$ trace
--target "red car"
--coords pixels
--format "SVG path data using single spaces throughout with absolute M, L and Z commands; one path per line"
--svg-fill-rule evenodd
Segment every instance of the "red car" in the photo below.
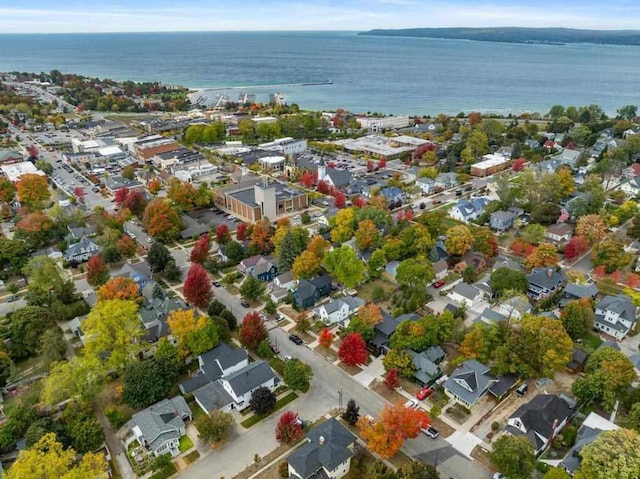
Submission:
M 442 287 L 446 284 L 444 280 L 440 280 L 435 282 L 431 285 L 436 289 L 438 289 Z
M 435 391 L 431 388 L 426 386 L 419 390 L 416 396 L 418 400 L 423 400 L 430 396 Z

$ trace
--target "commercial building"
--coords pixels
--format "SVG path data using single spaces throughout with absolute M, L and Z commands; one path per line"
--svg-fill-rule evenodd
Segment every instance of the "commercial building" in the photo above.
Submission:
M 307 140 L 303 139 L 295 139 L 288 137 L 280 138 L 268 143 L 264 143 L 258 146 L 264 150 L 277 151 L 285 155 L 291 155 L 303 152 L 307 150 Z
M 24 161 L 22 162 L 12 163 L 0 165 L 0 170 L 6 177 L 9 181 L 13 182 L 17 182 L 21 176 L 28 174 L 36 174 L 42 176 L 46 176 L 45 173 L 35 167 L 35 165 L 29 161 Z
M 246 182 L 221 188 L 214 190 L 214 203 L 221 209 L 230 213 L 246 222 L 253 223 L 264 217 L 274 220 L 281 215 L 306 208 L 308 204 L 308 199 L 305 193 L 276 182 L 269 183 L 266 179 L 257 178 Z
M 483 160 L 471 166 L 470 174 L 473 176 L 482 177 L 494 174 L 507 168 L 510 158 L 499 154 L 488 154 L 483 156 Z
M 134 143 L 133 144 L 133 151 L 138 160 L 145 161 L 159 154 L 179 149 L 180 147 L 178 143 L 174 140 L 169 138 L 165 138 L 158 135 L 142 139 Z
M 409 116 L 391 116 L 389 117 L 383 117 L 379 118 L 367 117 L 358 118 L 357 120 L 360 124 L 361 128 L 369 131 L 376 132 L 392 129 L 406 128 L 412 125 L 413 121 Z

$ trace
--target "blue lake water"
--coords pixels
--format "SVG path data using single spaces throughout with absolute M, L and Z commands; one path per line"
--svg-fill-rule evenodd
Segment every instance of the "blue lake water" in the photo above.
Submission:
M 533 111 L 546 112 L 552 104 L 574 105 L 599 104 L 610 114 L 624 104 L 640 104 L 640 47 L 597 45 L 534 45 L 427 39 L 359 36 L 351 32 L 248 32 L 226 33 L 204 32 L 200 33 L 154 33 L 27 35 L 0 35 L 0 71 L 48 71 L 55 69 L 103 78 L 160 81 L 194 88 L 245 87 L 231 92 L 233 101 L 239 91 L 256 93 L 258 101 L 266 101 L 270 92 L 281 91 L 288 101 L 310 109 L 330 109 L 343 108 L 358 112 L 374 111 L 401 114 L 430 114 L 477 110 L 486 112 Z M 291 84 L 319 82 L 331 80 L 331 85 L 295 86 Z

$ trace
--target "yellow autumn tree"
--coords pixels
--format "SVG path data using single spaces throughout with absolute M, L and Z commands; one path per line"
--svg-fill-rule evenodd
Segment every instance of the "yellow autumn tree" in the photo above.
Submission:
M 171 333 L 178 343 L 177 347 L 179 356 L 183 358 L 191 354 L 198 355 L 216 346 L 219 339 L 218 332 L 214 322 L 209 317 L 203 316 L 196 316 L 193 309 L 189 310 L 175 310 L 170 313 L 167 320 Z

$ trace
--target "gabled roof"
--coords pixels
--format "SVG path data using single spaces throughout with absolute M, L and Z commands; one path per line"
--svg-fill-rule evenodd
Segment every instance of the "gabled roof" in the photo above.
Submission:
M 580 468 L 581 461 L 581 457 L 580 453 L 585 446 L 595 441 L 601 432 L 620 429 L 617 425 L 600 416 L 595 413 L 591 412 L 580 427 L 578 431 L 575 443 L 561 462 L 560 466 L 570 471 L 575 472 Z
M 275 378 L 274 372 L 264 360 L 258 360 L 248 364 L 243 368 L 220 379 L 227 383 L 238 398 L 239 397 L 261 386 L 271 379 Z
M 443 387 L 456 396 L 461 398 L 470 404 L 474 404 L 498 379 L 489 374 L 489 368 L 476 360 L 467 360 L 458 367 L 445 382 Z
M 212 411 L 224 408 L 225 407 L 234 402 L 233 398 L 229 395 L 221 384 L 217 381 L 208 383 L 193 391 L 193 396 L 202 407 L 208 411 Z
M 130 429 L 137 426 L 151 449 L 155 449 L 167 440 L 172 438 L 181 436 L 178 430 L 185 427 L 184 418 L 193 416 L 183 396 L 177 396 L 171 399 L 165 399 L 145 409 L 134 414 L 128 425 Z
M 246 360 L 248 356 L 246 350 L 242 348 L 235 349 L 226 343 L 221 342 L 218 346 L 202 354 L 198 357 L 201 366 L 197 373 L 180 384 L 181 391 L 186 394 L 204 386 L 221 378 L 226 370 Z
M 529 284 L 542 287 L 548 290 L 551 290 L 566 280 L 566 276 L 563 271 L 558 271 L 554 268 L 534 268 L 530 274 L 527 277 Z
M 637 307 L 633 304 L 628 296 L 622 294 L 616 296 L 606 295 L 596 306 L 596 310 L 610 311 L 616 313 L 621 317 L 632 322 L 637 321 L 636 312 Z
M 93 251 L 99 251 L 99 246 L 95 243 L 85 236 L 83 236 L 80 241 L 69 246 L 65 252 L 64 255 L 65 258 L 72 258 L 77 255 L 81 254 L 90 253 Z
M 594 283 L 582 284 L 572 283 L 568 283 L 564 289 L 565 295 L 572 296 L 578 298 L 588 298 L 595 297 L 599 292 L 596 285 Z
M 457 294 L 471 301 L 472 301 L 476 298 L 480 291 L 475 287 L 463 282 L 459 282 L 454 288 L 452 292 Z
M 309 442 L 296 450 L 287 457 L 287 461 L 294 470 L 304 479 L 319 477 L 315 474 L 324 469 L 331 472 L 354 455 L 349 448 L 356 441 L 356 437 L 333 417 L 311 430 L 307 435 Z

